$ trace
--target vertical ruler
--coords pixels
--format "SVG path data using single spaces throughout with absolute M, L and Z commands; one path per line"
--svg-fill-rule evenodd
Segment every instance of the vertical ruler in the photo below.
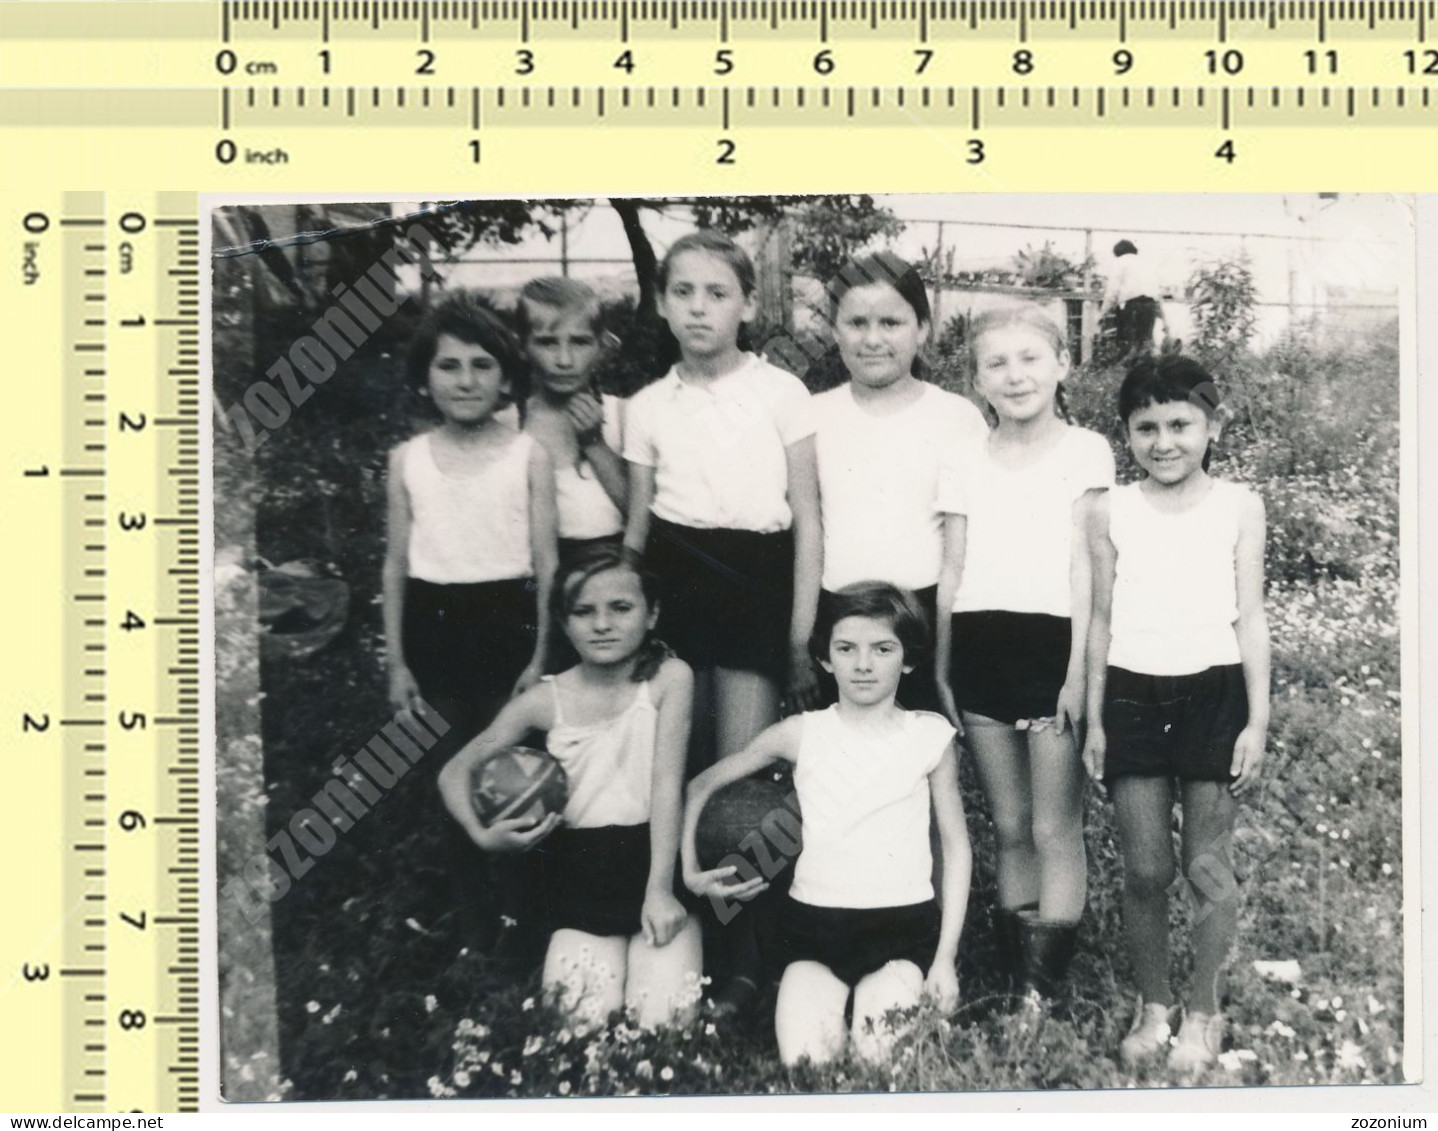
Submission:
M 8 927 L 0 947 L 0 1018 L 15 1083 L 6 1101 L 20 1110 L 193 1110 L 198 1099 L 199 713 L 199 307 L 198 228 L 191 194 L 66 192 L 0 197 L 0 297 L 13 321 L 17 396 L 4 423 L 3 509 L 16 539 L 0 601 L 9 634 L 0 658 L 10 783 L 0 837 L 13 868 L 4 880 Z M 48 843 L 32 844 L 37 828 L 50 831 Z

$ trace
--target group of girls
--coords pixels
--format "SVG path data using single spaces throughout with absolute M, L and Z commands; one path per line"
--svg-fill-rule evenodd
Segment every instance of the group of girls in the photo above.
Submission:
M 931 313 L 919 273 L 888 253 L 852 261 L 829 286 L 834 340 L 851 380 L 821 395 L 739 345 L 740 327 L 755 315 L 754 266 L 728 237 L 702 230 L 674 242 L 659 269 L 659 309 L 680 348 L 673 370 L 623 403 L 598 395 L 590 375 L 606 344 L 593 292 L 568 280 L 535 280 L 520 294 L 516 338 L 488 309 L 461 295 L 442 301 L 416 339 L 410 375 L 442 421 L 392 454 L 385 592 L 392 698 L 399 709 L 424 701 L 475 735 L 442 769 L 440 791 L 457 824 L 489 859 L 531 860 L 527 881 L 548 938 L 543 977 L 566 1007 L 597 1018 L 624 1004 L 653 1025 L 692 1005 L 702 965 L 699 901 L 732 908 L 761 894 L 766 880 L 700 868 L 694 843 L 698 813 L 717 788 L 778 766 L 793 772 L 804 840 L 767 957 L 780 982 L 775 1028 L 784 1061 L 884 1053 L 884 1017 L 928 994 L 946 1008 L 958 999 L 955 963 L 970 887 L 970 850 L 955 768 L 961 747 L 972 757 L 998 832 L 997 958 L 1027 994 L 1059 993 L 1085 904 L 1084 770 L 1112 797 L 1124 856 L 1124 919 L 1140 996 L 1121 1058 L 1135 1064 L 1169 1048 L 1171 1008 L 1167 934 L 1174 782 L 1184 808 L 1182 866 L 1205 905 L 1195 925 L 1196 975 L 1170 1063 L 1201 1071 L 1220 1051 L 1222 969 L 1236 929 L 1235 887 L 1227 849 L 1237 798 L 1256 781 L 1267 722 L 1267 642 L 1262 604 L 1263 508 L 1254 494 L 1206 474 L 1223 415 L 1213 379 L 1185 358 L 1141 358 L 1125 378 L 1118 408 L 1142 480 L 1119 489 L 1107 441 L 1066 421 L 1061 392 L 1071 361 L 1061 332 L 1031 304 L 980 315 L 970 327 L 975 387 L 989 414 L 924 380 Z M 476 765 L 537 731 L 569 774 L 570 796 L 563 816 L 482 826 L 471 812 L 468 781 Z

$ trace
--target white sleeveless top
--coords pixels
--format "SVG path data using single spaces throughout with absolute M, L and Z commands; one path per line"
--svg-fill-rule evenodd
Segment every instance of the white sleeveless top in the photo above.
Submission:
M 649 682 L 640 683 L 631 703 L 616 717 L 581 726 L 565 722 L 557 680 L 552 676 L 545 676 L 553 695 L 554 723 L 547 736 L 547 749 L 562 765 L 568 777 L 569 797 L 563 816 L 568 828 L 639 825 L 649 820 L 658 713 L 651 697 Z
M 1153 507 L 1136 482 L 1110 492 L 1110 538 L 1117 552 L 1112 607 L 1109 664 L 1151 676 L 1194 674 L 1214 666 L 1236 664 L 1241 660 L 1235 625 L 1238 616 L 1235 556 L 1239 530 L 1239 515 L 1245 488 L 1214 479 L 1209 492 L 1198 504 L 1183 513 L 1164 513 Z
M 624 516 L 605 490 L 589 461 L 581 459 L 577 464 L 555 459 L 555 472 L 558 536 L 565 539 L 594 539 L 621 533 L 624 527 Z M 603 417 L 602 432 L 606 445 L 617 454 L 622 449 L 618 398 L 606 394 L 602 399 Z
M 942 716 L 927 712 L 903 712 L 903 727 L 879 740 L 844 723 L 836 706 L 802 715 L 803 729 L 794 774 L 802 816 L 803 847 L 797 861 L 791 891 L 793 899 L 815 906 L 851 908 L 898 907 L 933 899 L 929 777 L 957 732 Z
M 423 433 L 401 446 L 401 468 L 412 516 L 408 549 L 409 576 L 434 583 L 470 583 L 531 577 L 533 573 L 530 531 L 529 466 L 534 440 L 516 431 L 505 447 L 494 452 L 491 460 L 472 474 L 455 477 L 442 471 L 434 460 L 431 433 Z

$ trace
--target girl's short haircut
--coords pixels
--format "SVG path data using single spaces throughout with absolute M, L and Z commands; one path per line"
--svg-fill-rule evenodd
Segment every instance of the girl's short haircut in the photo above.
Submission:
M 714 256 L 725 262 L 734 272 L 745 296 L 752 295 L 756 285 L 756 274 L 754 265 L 749 255 L 731 237 L 713 229 L 701 229 L 679 238 L 670 246 L 658 268 L 657 279 L 660 293 L 667 290 L 670 272 L 677 257 L 687 252 L 703 252 Z
M 634 574 L 639 580 L 642 594 L 651 611 L 658 605 L 658 583 L 655 577 L 638 558 L 619 544 L 602 543 L 587 548 L 557 574 L 551 593 L 551 614 L 555 623 L 562 626 L 572 614 L 588 581 L 597 575 L 614 570 L 623 570 Z M 665 659 L 675 654 L 651 630 L 644 641 L 632 676 L 633 682 L 643 682 L 653 677 Z
M 1126 239 L 1117 242 L 1113 248 L 1113 256 L 1118 257 L 1130 254 L 1137 254 L 1137 247 L 1130 241 Z
M 512 333 L 498 314 L 473 292 L 457 291 L 440 300 L 423 318 L 410 345 L 406 367 L 407 379 L 412 389 L 420 393 L 427 388 L 429 371 L 437 350 L 439 337 L 446 334 L 471 345 L 478 345 L 495 357 L 511 386 L 509 399 L 522 402 L 528 390 L 519 386 L 525 382 L 518 347 Z
M 1142 356 L 1130 366 L 1121 384 L 1118 395 L 1119 418 L 1126 424 L 1135 411 L 1156 404 L 1187 402 L 1201 408 L 1210 419 L 1218 413 L 1222 405 L 1222 397 L 1212 376 L 1205 367 L 1190 357 L 1179 355 Z
M 601 305 L 598 295 L 591 286 L 581 281 L 564 277 L 550 276 L 530 280 L 521 290 L 514 317 L 517 335 L 521 343 L 525 343 L 540 321 L 535 315 L 533 307 L 542 307 L 560 314 L 579 314 L 585 318 L 594 332 L 598 333 Z
M 829 595 L 821 601 L 810 643 L 810 652 L 817 659 L 828 659 L 831 640 L 835 625 L 845 618 L 859 616 L 888 622 L 902 645 L 905 665 L 915 665 L 922 662 L 930 648 L 930 627 L 927 615 L 913 593 L 887 582 L 864 581 L 850 584 Z

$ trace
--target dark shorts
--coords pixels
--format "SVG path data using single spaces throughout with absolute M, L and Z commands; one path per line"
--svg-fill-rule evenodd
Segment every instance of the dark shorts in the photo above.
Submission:
M 957 708 L 1012 725 L 1020 720 L 1052 717 L 1067 674 L 1071 644 L 1071 621 L 1064 617 L 997 610 L 953 613 L 950 679 Z
M 403 617 L 402 644 L 406 662 L 423 695 L 450 723 L 475 731 L 487 725 L 509 697 L 515 682 L 533 656 L 536 640 L 536 586 L 531 578 L 467 584 L 439 584 L 411 578 L 406 583 Z
M 1105 782 L 1128 775 L 1228 782 L 1232 777 L 1230 771 L 1236 739 L 1248 722 L 1248 698 L 1241 664 L 1213 667 L 1195 674 L 1176 676 L 1152 676 L 1109 666 L 1102 722 L 1107 740 Z
M 532 850 L 542 920 L 547 931 L 570 928 L 598 936 L 632 936 L 639 933 L 651 858 L 650 826 L 644 825 L 557 829 Z
M 932 646 L 936 612 L 937 586 L 911 591 L 924 611 L 927 623 L 929 646 L 920 662 L 912 671 L 901 678 L 897 698 L 898 704 L 907 710 L 923 710 L 943 714 L 943 708 L 938 698 L 935 683 Z M 832 676 L 821 672 L 822 707 L 837 702 L 837 686 Z M 820 590 L 819 619 L 824 618 L 826 608 L 835 598 L 830 591 Z
M 940 928 L 940 915 L 936 901 L 897 907 L 852 909 L 814 906 L 786 896 L 778 913 L 778 950 L 782 964 L 808 960 L 820 963 L 851 987 L 891 961 L 911 961 L 926 975 L 934 960 Z
M 657 575 L 661 604 L 658 635 L 683 659 L 696 669 L 718 667 L 757 672 L 781 681 L 787 669 L 793 581 L 793 541 L 791 531 L 764 534 L 743 530 L 689 528 L 653 516 L 645 561 Z
M 569 538 L 558 538 L 558 567 L 561 574 L 577 560 L 591 550 L 604 546 L 618 547 L 622 545 L 623 533 L 618 533 L 611 535 L 587 539 Z

